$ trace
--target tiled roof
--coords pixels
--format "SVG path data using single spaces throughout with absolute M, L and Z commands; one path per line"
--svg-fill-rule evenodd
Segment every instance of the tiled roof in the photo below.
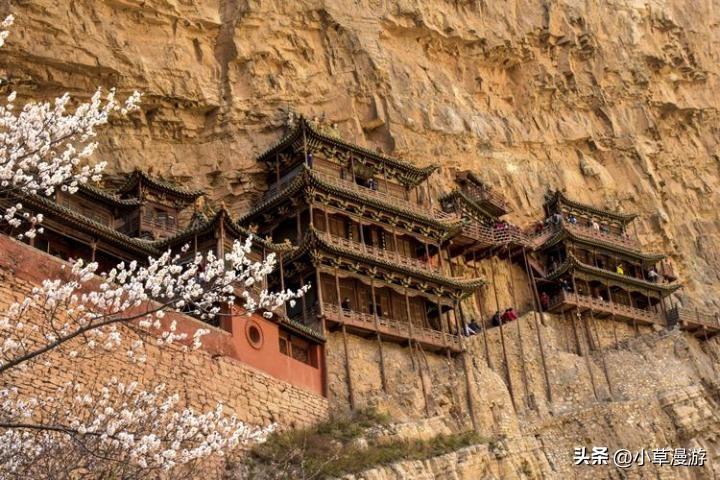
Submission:
M 558 190 L 546 196 L 546 205 L 552 207 L 560 203 L 580 210 L 584 210 L 603 217 L 611 218 L 624 224 L 628 223 L 637 217 L 637 214 L 613 212 L 606 210 L 587 204 L 572 200 L 566 197 L 564 193 Z
M 307 139 L 326 143 L 342 149 L 354 152 L 381 163 L 384 163 L 407 173 L 413 180 L 412 184 L 417 185 L 435 171 L 439 167 L 435 165 L 419 168 L 407 162 L 402 161 L 371 150 L 367 148 L 351 143 L 339 138 L 320 131 L 313 127 L 305 118 L 301 116 L 298 121 L 297 126 L 264 152 L 258 158 L 259 161 L 268 162 L 274 160 L 273 154 L 278 150 L 281 150 L 290 146 L 295 142 L 301 139 L 304 130 Z
M 649 290 L 663 291 L 668 293 L 679 289 L 682 285 L 676 282 L 667 284 L 659 283 L 655 283 L 603 269 L 586 264 L 577 259 L 574 255 L 570 254 L 556 270 L 547 274 L 547 279 L 551 280 L 555 280 L 559 278 L 564 274 L 575 269 L 613 280 L 617 283 L 629 284 Z
M 125 207 L 134 207 L 140 205 L 140 200 L 136 198 L 131 198 L 125 199 L 121 198 L 116 194 L 87 183 L 79 185 L 79 192 L 80 192 L 87 196 L 107 203 L 114 206 Z
M 351 200 L 361 198 L 366 204 L 395 213 L 401 214 L 407 218 L 453 232 L 459 231 L 462 226 L 462 220 L 449 221 L 435 218 L 431 215 L 424 215 L 411 209 L 397 206 L 384 201 L 378 197 L 355 190 L 347 189 L 335 184 L 324 181 L 320 176 L 314 174 L 312 170 L 307 167 L 303 167 L 303 171 L 280 192 L 258 205 L 238 220 L 239 223 L 244 223 L 254 216 L 273 207 L 305 187 L 310 186 L 318 187 L 324 191 L 333 193 Z
M 305 253 L 317 248 L 348 258 L 353 258 L 367 263 L 373 264 L 403 273 L 413 277 L 431 281 L 443 286 L 462 291 L 466 295 L 471 293 L 486 283 L 482 278 L 471 279 L 464 279 L 449 277 L 432 271 L 428 269 L 421 269 L 395 263 L 388 259 L 357 251 L 329 242 L 314 228 L 310 227 L 301 244 L 287 261 L 292 261 Z
M 141 182 L 157 190 L 191 201 L 203 195 L 205 191 L 198 189 L 187 189 L 171 182 L 160 180 L 150 176 L 142 170 L 136 169 L 131 174 L 123 186 L 118 189 L 118 193 L 126 193 L 132 190 Z

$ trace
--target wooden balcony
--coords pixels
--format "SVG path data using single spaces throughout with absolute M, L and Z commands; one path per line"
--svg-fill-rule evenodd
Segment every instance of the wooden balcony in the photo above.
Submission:
M 425 348 L 432 351 L 448 350 L 458 353 L 462 350 L 459 337 L 443 332 L 414 325 L 410 326 L 407 322 L 395 320 L 380 316 L 376 319 L 374 315 L 341 309 L 336 305 L 323 303 L 323 311 L 327 321 L 345 325 L 347 329 L 359 333 L 378 333 L 386 340 L 400 343 L 412 340 L 419 342 Z
M 541 245 L 557 231 L 558 227 L 555 225 L 545 226 L 541 232 L 526 232 L 511 224 L 507 224 L 505 228 L 484 225 L 476 222 L 471 222 L 463 228 L 463 234 L 478 242 L 478 246 L 483 247 L 489 247 L 500 246 L 509 244 L 522 246 L 531 249 Z
M 551 299 L 548 309 L 550 313 L 560 313 L 572 310 L 578 310 L 582 313 L 592 311 L 595 318 L 613 318 L 630 323 L 666 326 L 662 314 L 649 310 L 641 309 L 588 296 L 563 291 Z
M 430 205 L 417 203 L 377 189 L 373 189 L 356 183 L 349 179 L 343 179 L 336 175 L 316 169 L 312 169 L 313 175 L 315 175 L 323 181 L 341 188 L 358 192 L 362 194 L 371 196 L 387 204 L 401 209 L 408 210 L 416 214 L 427 217 L 429 216 L 438 220 L 454 221 L 458 221 L 459 217 L 453 213 L 447 213 Z M 265 201 L 271 198 L 281 192 L 303 171 L 304 165 L 300 165 L 287 174 L 277 182 L 271 185 L 265 193 L 263 197 Z M 379 182 L 379 188 L 383 183 Z
M 484 207 L 492 214 L 500 216 L 510 212 L 510 206 L 503 196 L 491 188 L 487 186 L 482 187 L 470 182 L 467 182 L 461 187 L 463 192 L 478 204 Z
M 398 265 L 423 270 L 434 270 L 439 273 L 439 267 L 434 265 L 430 262 L 425 260 L 409 257 L 395 251 L 385 249 L 337 236 L 325 233 L 325 238 L 329 241 L 347 249 L 372 256 L 376 258 L 385 260 Z
M 709 312 L 696 309 L 675 306 L 668 311 L 668 325 L 673 326 L 678 325 L 681 330 L 690 332 L 697 337 L 702 338 L 711 336 L 720 333 L 720 315 Z
M 564 220 L 563 226 L 570 232 L 580 237 L 593 241 L 599 241 L 605 243 L 619 245 L 629 249 L 639 251 L 640 249 L 640 245 L 638 241 L 629 237 L 597 230 L 590 226 L 574 224 Z

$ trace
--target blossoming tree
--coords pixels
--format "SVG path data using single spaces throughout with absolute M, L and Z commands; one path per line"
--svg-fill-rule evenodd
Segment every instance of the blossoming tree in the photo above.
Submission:
M 61 279 L 46 279 L 27 296 L 0 313 L 0 478 L 145 478 L 191 465 L 213 454 L 220 454 L 243 443 L 261 440 L 271 429 L 254 428 L 223 414 L 221 405 L 211 412 L 199 413 L 182 405 L 177 394 L 166 392 L 163 385 L 143 386 L 108 377 L 100 387 L 83 383 L 79 364 L 93 356 L 119 352 L 133 362 L 144 362 L 146 341 L 162 346 L 182 341 L 186 348 L 198 348 L 207 329 L 197 329 L 191 338 L 176 332 L 176 323 L 163 321 L 167 311 L 182 311 L 207 320 L 221 314 L 222 306 L 237 304 L 249 313 L 261 310 L 268 317 L 274 309 L 301 296 L 305 290 L 273 293 L 264 290 L 254 296 L 250 291 L 274 268 L 275 258 L 270 254 L 262 263 L 250 260 L 251 238 L 244 243 L 238 242 L 220 259 L 211 253 L 198 253 L 188 262 L 169 252 L 144 264 L 122 263 L 109 272 L 97 273 L 97 264 L 75 261 Z M 42 232 L 42 216 L 26 212 L 21 201 L 29 195 L 51 196 L 59 189 L 73 194 L 81 183 L 99 179 L 106 164 L 85 164 L 95 150 L 96 128 L 106 124 L 111 114 L 126 115 L 138 108 L 140 95 L 136 93 L 120 104 L 111 90 L 105 97 L 99 89 L 90 100 L 68 112 L 69 96 L 60 97 L 53 103 L 29 103 L 17 110 L 13 92 L 0 107 L 0 221 L 13 227 L 18 237 L 32 237 Z M 79 367 L 75 380 L 63 384 L 54 391 L 35 394 L 16 387 L 18 377 L 60 356 Z M 0 48 L 5 42 L 13 17 L 8 17 L 0 26 Z

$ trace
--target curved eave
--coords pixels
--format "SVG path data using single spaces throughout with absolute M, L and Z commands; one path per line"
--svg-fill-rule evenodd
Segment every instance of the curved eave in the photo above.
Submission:
M 320 248 L 326 251 L 347 258 L 351 258 L 369 264 L 381 267 L 438 284 L 449 289 L 458 290 L 464 294 L 470 294 L 487 283 L 482 278 L 472 279 L 467 279 L 457 280 L 425 270 L 418 269 L 396 264 L 392 262 L 366 254 L 347 249 L 328 242 L 314 230 L 311 230 L 304 240 L 302 245 L 297 252 L 298 256 L 315 248 Z
M 129 250 L 135 254 L 140 254 L 144 256 L 151 255 L 159 255 L 159 252 L 151 241 L 133 238 L 114 229 L 79 214 L 72 210 L 58 204 L 50 199 L 37 195 L 30 195 L 21 198 L 22 202 L 41 211 L 45 214 L 61 220 L 67 225 L 75 228 L 86 234 L 95 236 L 119 248 Z
M 503 210 L 505 213 L 498 215 L 484 208 L 459 189 L 455 189 L 439 198 L 440 202 L 451 200 L 456 200 L 462 202 L 466 208 L 474 211 L 482 216 L 495 219 L 509 212 Z
M 253 243 L 258 246 L 274 252 L 283 252 L 292 250 L 294 247 L 287 244 L 278 244 L 270 242 L 254 234 L 231 219 L 231 214 L 223 207 L 205 221 L 199 224 L 185 230 L 171 237 L 156 241 L 153 245 L 157 248 L 161 249 L 165 249 L 172 246 L 176 246 L 191 239 L 196 235 L 202 235 L 208 233 L 217 229 L 221 220 L 226 231 L 236 238 L 245 238 L 252 236 Z
M 296 193 L 306 186 L 316 187 L 327 193 L 331 193 L 350 200 L 361 198 L 364 203 L 402 216 L 408 219 L 416 221 L 444 230 L 450 233 L 459 231 L 462 227 L 462 221 L 448 222 L 442 221 L 428 215 L 422 215 L 416 212 L 393 205 L 359 191 L 347 189 L 327 183 L 313 173 L 311 169 L 303 166 L 303 172 L 288 184 L 286 188 L 253 209 L 238 220 L 239 223 L 245 223 L 254 217 L 279 204 L 286 198 Z
M 570 207 L 591 212 L 597 215 L 607 217 L 625 224 L 627 224 L 639 216 L 634 213 L 623 213 L 607 211 L 597 207 L 567 198 L 564 193 L 557 191 L 546 201 L 546 205 L 552 206 L 558 203 L 564 204 Z
M 105 203 L 111 206 L 121 208 L 129 208 L 136 207 L 140 205 L 139 199 L 132 198 L 130 199 L 123 199 L 112 193 L 97 187 L 86 184 L 80 184 L 78 191 L 84 195 L 91 198 Z
M 583 244 L 590 247 L 595 246 L 601 247 L 611 252 L 617 252 L 644 262 L 656 262 L 666 258 L 666 255 L 660 254 L 648 254 L 644 253 L 638 249 L 633 249 L 625 247 L 618 243 L 606 242 L 599 239 L 594 239 L 579 235 L 575 233 L 563 226 L 556 234 L 545 242 L 541 247 L 542 249 L 550 247 L 564 240 L 569 239 L 575 242 Z
M 407 186 L 415 187 L 440 167 L 433 165 L 421 168 L 417 167 L 408 163 L 373 151 L 367 148 L 346 141 L 334 136 L 319 131 L 310 124 L 304 117 L 300 117 L 297 127 L 282 138 L 275 144 L 256 158 L 260 161 L 267 162 L 274 160 L 272 156 L 277 150 L 281 150 L 290 146 L 301 138 L 303 129 L 305 129 L 306 138 L 331 145 L 346 150 L 352 151 L 380 163 L 385 163 L 404 172 L 410 181 Z
M 272 320 L 279 324 L 284 326 L 300 336 L 318 343 L 325 343 L 326 339 L 322 334 L 311 328 L 295 320 L 274 314 L 271 320 Z
M 181 198 L 187 201 L 193 201 L 204 194 L 204 191 L 199 189 L 188 189 L 180 187 L 172 183 L 156 179 L 151 177 L 142 170 L 135 169 L 124 185 L 121 186 L 118 190 L 119 193 L 126 193 L 136 188 L 141 181 L 154 189 L 161 191 L 167 194 Z
M 592 266 L 579 261 L 574 256 L 570 255 L 559 268 L 547 275 L 547 279 L 551 280 L 555 280 L 569 271 L 576 269 L 621 283 L 631 284 L 637 287 L 642 287 L 646 289 L 666 292 L 670 294 L 683 286 L 678 283 L 665 284 L 648 282 L 644 280 L 620 274 Z

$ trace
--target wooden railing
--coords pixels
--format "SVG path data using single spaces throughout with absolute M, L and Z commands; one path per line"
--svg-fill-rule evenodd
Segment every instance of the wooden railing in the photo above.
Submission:
M 673 325 L 680 323 L 694 325 L 704 327 L 708 327 L 715 330 L 720 330 L 720 315 L 694 308 L 683 308 L 676 305 L 668 311 L 668 321 Z
M 304 164 L 301 164 L 294 168 L 288 173 L 281 178 L 279 182 L 273 183 L 267 190 L 264 195 L 264 200 L 268 200 L 284 190 L 297 176 L 301 172 L 304 167 Z
M 627 318 L 634 319 L 649 323 L 662 323 L 662 318 L 660 314 L 654 311 L 650 310 L 641 309 L 618 303 L 606 301 L 602 299 L 564 291 L 551 298 L 548 308 L 551 311 L 555 308 L 563 304 L 569 304 L 590 309 L 597 312 L 601 312 Z
M 423 270 L 430 269 L 439 270 L 439 267 L 432 265 L 429 261 L 408 257 L 396 251 L 389 250 L 366 244 L 327 233 L 323 234 L 328 241 L 334 243 L 345 248 L 353 250 L 361 253 L 365 253 L 377 258 L 388 260 L 396 264 Z
M 430 346 L 440 348 L 449 348 L 457 351 L 461 349 L 460 339 L 455 335 L 423 327 L 413 324 L 412 328 L 407 321 L 400 321 L 381 316 L 377 316 L 377 323 L 374 315 L 341 308 L 338 305 L 323 303 L 323 310 L 326 317 L 336 322 L 362 329 L 377 332 L 391 337 L 407 339 L 411 339 Z
M 616 234 L 601 231 L 589 226 L 564 221 L 565 227 L 571 232 L 579 236 L 595 240 L 598 240 L 613 244 L 618 244 L 636 250 L 640 250 L 640 245 L 638 241 L 632 238 Z
M 417 203 L 401 198 L 379 190 L 369 188 L 358 184 L 347 179 L 343 179 L 339 177 L 315 170 L 312 172 L 327 182 L 337 186 L 359 192 L 366 195 L 371 195 L 388 204 L 417 213 L 424 216 L 429 216 L 441 220 L 459 220 L 459 217 L 453 213 L 448 213 L 430 206 Z
M 510 224 L 502 226 L 489 226 L 481 224 L 477 222 L 472 222 L 464 227 L 464 233 L 475 240 L 489 246 L 498 246 L 508 244 L 522 245 L 528 248 L 534 248 L 541 245 L 553 234 L 557 231 L 558 225 L 551 225 L 545 226 L 540 232 L 526 232 L 515 226 Z
M 479 203 L 488 203 L 505 212 L 509 212 L 510 210 L 509 205 L 503 196 L 487 186 L 481 187 L 468 183 L 462 187 L 463 191 Z

